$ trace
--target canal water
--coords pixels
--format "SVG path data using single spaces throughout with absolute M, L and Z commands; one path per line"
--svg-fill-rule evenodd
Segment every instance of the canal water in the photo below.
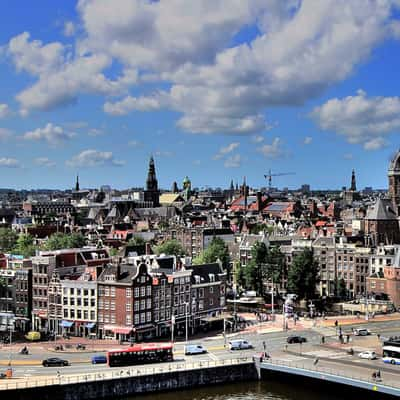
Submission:
M 340 393 L 328 393 L 320 387 L 315 388 L 294 386 L 288 378 L 288 383 L 270 382 L 257 382 L 241 383 L 217 386 L 212 386 L 205 388 L 197 388 L 189 390 L 182 390 L 174 392 L 160 393 L 152 393 L 148 395 L 130 397 L 124 400 L 220 400 L 341 400 L 349 398 Z

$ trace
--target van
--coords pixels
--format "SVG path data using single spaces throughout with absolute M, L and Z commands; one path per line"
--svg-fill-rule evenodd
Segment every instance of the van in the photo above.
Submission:
M 39 332 L 33 331 L 29 331 L 25 336 L 26 339 L 30 341 L 39 341 L 41 338 L 41 333 Z
M 192 344 L 190 345 L 186 345 L 185 348 L 185 355 L 203 354 L 207 353 L 207 349 L 201 345 Z
M 92 364 L 102 364 L 107 363 L 107 357 L 104 355 L 94 355 L 91 359 Z
M 364 328 L 357 328 L 353 330 L 354 335 L 357 336 L 365 336 L 370 335 L 370 331 L 368 329 Z
M 249 341 L 241 339 L 237 339 L 239 340 L 234 340 L 229 342 L 229 349 L 232 350 L 240 350 L 251 349 L 254 347 Z

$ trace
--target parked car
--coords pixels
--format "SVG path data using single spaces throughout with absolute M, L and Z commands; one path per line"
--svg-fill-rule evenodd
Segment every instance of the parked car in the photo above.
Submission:
M 102 364 L 107 363 L 107 357 L 104 355 L 94 355 L 91 359 L 92 364 Z
M 367 350 L 369 351 L 364 351 L 358 354 L 358 358 L 359 357 L 363 359 L 373 360 L 377 359 L 377 356 L 375 352 L 373 351 L 371 351 Z
M 287 342 L 288 344 L 299 343 L 303 343 L 307 342 L 307 339 L 304 337 L 300 336 L 296 336 L 292 335 L 292 336 L 287 337 Z
M 199 354 L 203 354 L 207 353 L 207 349 L 201 345 L 192 344 L 190 345 L 186 345 L 185 348 L 185 355 L 192 355 Z
M 353 330 L 354 335 L 357 336 L 365 336 L 370 335 L 370 331 L 368 329 L 364 328 L 357 328 Z
M 41 333 L 36 331 L 29 331 L 25 336 L 26 339 L 30 341 L 39 341 L 41 338 Z
M 42 365 L 45 367 L 58 366 L 66 366 L 70 365 L 68 361 L 60 358 L 55 357 L 53 358 L 48 358 L 42 361 Z
M 234 340 L 229 342 L 229 349 L 232 350 L 240 350 L 251 349 L 255 347 L 249 342 L 249 341 L 241 339 L 237 339 L 239 340 Z

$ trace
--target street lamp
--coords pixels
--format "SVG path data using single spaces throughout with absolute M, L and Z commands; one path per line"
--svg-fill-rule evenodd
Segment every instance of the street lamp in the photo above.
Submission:
M 173 314 L 171 317 L 171 340 L 173 346 L 174 344 L 174 331 L 175 317 Z
M 188 339 L 188 312 L 189 304 L 187 301 L 185 304 L 185 339 L 187 345 Z

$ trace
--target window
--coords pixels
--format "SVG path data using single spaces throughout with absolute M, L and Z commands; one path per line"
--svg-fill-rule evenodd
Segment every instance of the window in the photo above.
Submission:
M 209 292 L 210 294 L 213 293 L 213 289 L 215 289 L 211 286 L 209 289 Z
M 89 302 L 88 298 L 84 298 L 84 306 L 87 307 L 88 307 L 89 303 Z
M 146 307 L 147 309 L 151 309 L 152 307 L 152 303 L 151 298 L 148 298 L 146 302 Z
M 82 300 L 79 296 L 77 299 L 77 306 L 81 306 L 81 300 Z
M 127 288 L 126 291 L 126 297 L 129 298 L 130 298 L 132 293 L 131 288 Z
M 111 292 L 110 293 L 111 297 L 115 297 L 115 288 L 113 285 L 111 288 Z
M 147 296 L 151 296 L 151 286 L 150 285 L 146 287 L 146 294 Z
M 131 304 L 130 303 L 126 303 L 126 311 L 129 311 L 127 312 L 131 311 Z
M 158 312 L 154 312 L 154 319 L 155 321 L 159 321 L 159 313 Z
M 151 316 L 151 312 L 146 312 L 146 322 L 151 322 L 151 318 L 152 320 Z
M 75 311 L 74 310 L 70 310 L 70 318 L 75 318 Z
M 132 321 L 131 319 L 131 315 L 126 315 L 126 325 L 131 325 Z
M 202 298 L 204 297 L 204 288 L 199 288 L 199 297 Z
M 82 312 L 79 308 L 77 311 L 77 318 L 80 319 L 82 318 Z
M 213 300 L 211 297 L 209 300 L 209 305 L 212 306 L 213 304 Z
M 146 278 L 143 274 L 140 278 L 140 282 L 143 283 L 147 282 L 146 281 Z
M 116 318 L 115 314 L 112 314 L 111 317 L 111 323 L 115 323 L 116 322 Z
M 134 303 L 134 311 L 139 311 L 139 303 L 140 302 L 136 301 Z
M 114 311 L 115 311 L 115 302 L 113 299 L 111 302 L 111 310 Z
M 140 289 L 140 295 L 141 297 L 145 296 L 145 291 L 146 289 L 143 285 Z
M 91 289 L 91 291 L 90 292 L 92 297 L 96 296 L 95 295 L 95 289 Z
M 90 318 L 93 322 L 96 318 L 95 315 L 95 311 L 91 311 L 90 314 Z
M 142 324 L 146 322 L 146 313 L 141 313 L 140 316 L 140 323 L 142 323 Z
M 135 297 L 139 297 L 139 287 L 135 287 L 134 290 L 134 295 Z
M 110 290 L 108 286 L 106 286 L 105 289 L 105 296 L 109 296 L 110 294 Z
M 70 288 L 70 295 L 74 295 L 74 288 Z
M 135 314 L 134 317 L 134 319 L 135 325 L 139 324 L 139 314 Z
M 140 302 L 140 309 L 143 310 L 145 309 L 146 305 L 145 301 L 143 298 Z

